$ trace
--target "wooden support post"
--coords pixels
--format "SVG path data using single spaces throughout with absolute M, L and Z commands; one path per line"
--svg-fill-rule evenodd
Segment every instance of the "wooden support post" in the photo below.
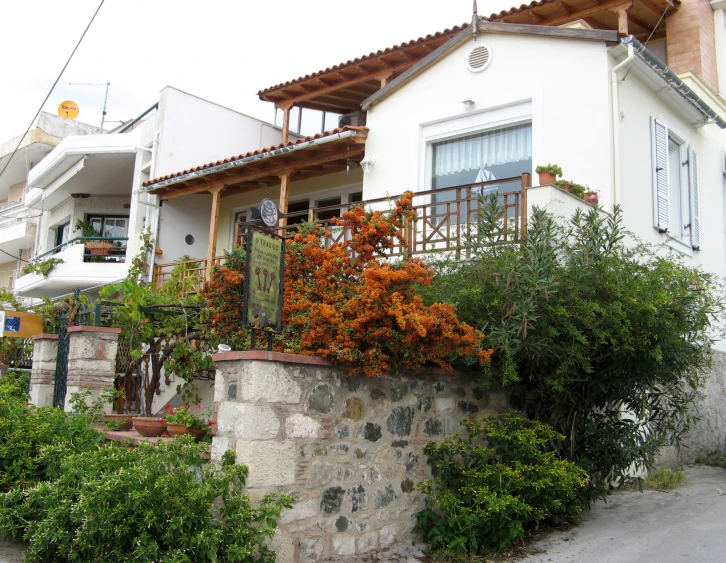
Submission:
M 288 205 L 290 184 L 290 180 L 289 175 L 281 175 L 280 178 L 280 185 L 279 208 L 280 213 L 283 215 L 287 214 L 288 210 Z M 279 226 L 283 227 L 287 225 L 287 220 L 285 217 L 281 217 L 279 221 Z
M 526 239 L 528 214 L 527 193 L 528 189 L 531 185 L 531 175 L 528 173 L 523 173 L 521 178 L 521 193 L 520 204 L 521 210 L 520 229 L 522 241 Z
M 221 194 L 223 187 L 219 187 L 212 191 L 212 201 L 210 221 L 209 237 L 205 278 L 207 281 L 209 280 L 216 253 L 216 239 L 218 224 L 220 206 Z
M 628 27 L 628 13 L 625 8 L 621 8 L 618 12 L 618 30 L 620 36 L 626 36 L 629 34 Z
M 289 133 L 290 119 L 291 107 L 284 107 L 283 110 L 283 114 L 282 137 L 282 144 L 288 143 L 289 139 Z

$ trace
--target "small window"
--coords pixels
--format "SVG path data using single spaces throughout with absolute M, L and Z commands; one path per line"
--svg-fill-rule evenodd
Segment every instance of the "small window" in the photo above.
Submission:
M 308 220 L 308 211 L 310 207 L 310 200 L 303 200 L 301 201 L 291 202 L 288 206 L 288 214 L 296 214 L 292 217 L 289 217 L 287 221 L 288 225 L 300 224 Z
M 348 198 L 349 203 L 355 203 L 362 202 L 363 200 L 363 195 L 362 191 L 358 192 L 354 192 L 349 195 L 349 200 Z
M 56 228 L 55 247 L 58 247 L 68 242 L 70 234 L 70 222 L 60 225 Z M 57 252 L 63 249 L 58 248 Z
M 334 217 L 339 217 L 341 213 L 341 207 L 332 209 L 318 212 L 317 215 L 317 220 L 323 220 L 330 219 Z M 341 203 L 341 198 L 339 195 L 338 197 L 328 198 L 317 201 L 316 207 L 321 208 L 332 206 L 339 206 Z

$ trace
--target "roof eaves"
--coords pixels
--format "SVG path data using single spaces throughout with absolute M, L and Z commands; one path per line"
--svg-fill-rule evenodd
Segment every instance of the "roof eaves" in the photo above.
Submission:
M 671 87 L 710 121 L 716 124 L 722 129 L 726 129 L 726 121 L 688 86 L 664 63 L 633 36 L 628 36 L 621 39 L 624 45 L 632 45 L 634 53 L 642 61 L 657 74 Z
M 245 154 L 206 164 L 144 182 L 139 192 L 147 192 L 202 177 L 225 170 L 241 167 L 253 162 L 270 158 L 282 154 L 286 154 L 328 142 L 346 138 L 366 135 L 368 131 L 366 127 L 348 126 L 341 128 L 267 148 L 249 152 Z
M 618 32 L 609 30 L 591 30 L 509 23 L 489 22 L 480 18 L 478 27 L 480 33 L 504 33 L 574 39 L 601 41 L 613 45 L 618 43 Z M 372 105 L 381 101 L 441 59 L 447 54 L 471 37 L 471 26 L 468 26 L 458 34 L 393 80 L 383 88 L 379 90 L 363 101 L 362 106 L 362 111 L 368 111 Z

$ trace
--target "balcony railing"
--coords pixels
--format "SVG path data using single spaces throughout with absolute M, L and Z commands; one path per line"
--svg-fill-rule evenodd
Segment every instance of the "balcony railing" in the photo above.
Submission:
M 404 255 L 418 255 L 441 251 L 453 252 L 457 258 L 469 257 L 479 221 L 479 199 L 482 194 L 497 193 L 502 211 L 498 218 L 501 228 L 501 243 L 518 242 L 526 229 L 527 213 L 527 190 L 530 186 L 530 175 L 526 173 L 521 176 L 415 193 L 412 204 L 416 219 L 406 226 L 405 244 L 398 243 L 387 254 L 393 257 Z M 350 230 L 334 224 L 333 218 L 340 218 L 343 212 L 360 205 L 369 208 L 380 209 L 386 212 L 399 195 L 360 202 L 313 208 L 303 211 L 286 214 L 288 224 L 274 229 L 280 235 L 292 237 L 300 222 L 309 221 L 324 226 L 328 234 L 323 242 L 327 245 L 350 240 Z M 197 278 L 194 286 L 200 289 L 204 281 L 207 265 L 207 259 L 195 259 L 190 261 L 154 265 L 154 285 L 158 287 L 171 280 L 175 268 L 178 276 Z M 236 244 L 244 244 L 248 223 L 237 222 L 234 227 L 234 240 Z M 213 265 L 219 264 L 224 259 L 216 257 Z
M 86 247 L 83 256 L 83 262 L 124 262 L 126 255 L 126 249 L 128 237 L 77 237 L 54 247 L 47 251 L 35 257 L 33 261 L 38 262 L 51 258 L 72 246 L 78 244 L 82 244 Z

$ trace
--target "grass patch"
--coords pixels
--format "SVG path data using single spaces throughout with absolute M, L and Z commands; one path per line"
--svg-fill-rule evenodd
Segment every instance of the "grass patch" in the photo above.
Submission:
M 726 468 L 726 453 L 715 456 L 707 457 L 709 458 L 700 457 L 696 459 L 695 463 L 701 465 L 705 465 L 723 468 Z
M 648 475 L 645 484 L 646 488 L 660 490 L 672 490 L 680 487 L 683 483 L 685 475 L 682 470 L 660 469 Z

